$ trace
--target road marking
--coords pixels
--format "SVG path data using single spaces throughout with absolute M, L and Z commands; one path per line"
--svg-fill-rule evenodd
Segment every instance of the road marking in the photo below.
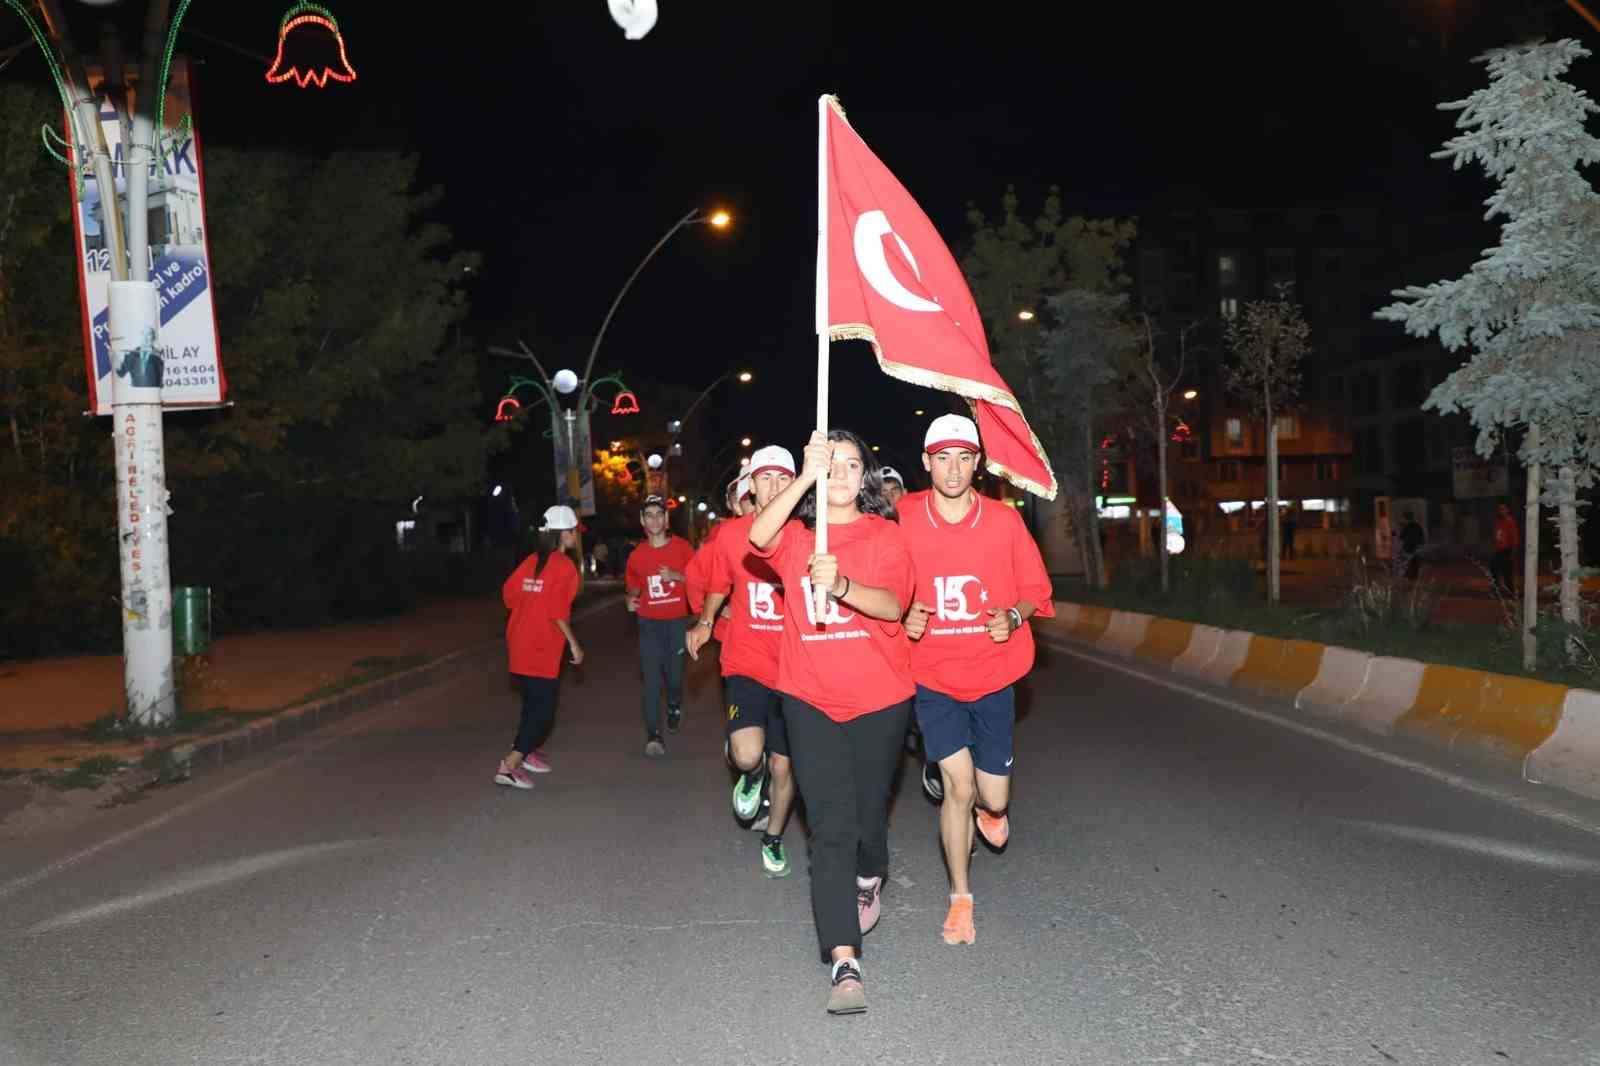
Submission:
M 356 729 L 380 724 L 409 708 L 409 698 L 414 692 L 397 698 L 394 706 L 374 717 L 371 711 L 358 711 L 327 727 L 329 735 L 301 750 L 265 766 L 239 776 L 207 793 L 196 797 L 149 821 L 132 827 L 33 872 L 0 884 L 0 899 L 6 898 L 52 877 L 108 849 L 121 846 L 172 821 L 198 810 L 264 777 L 276 772 L 353 735 Z M 615 605 L 618 597 L 610 596 L 576 613 L 573 618 L 582 618 Z M 477 679 L 477 675 L 468 673 L 436 683 L 442 685 L 458 684 Z
M 1140 679 L 1334 745 L 1396 767 L 1408 770 L 1471 794 L 1515 807 L 1525 813 L 1556 822 L 1600 838 L 1600 825 L 1559 809 L 1472 779 L 1291 718 L 1259 709 L 1221 695 L 1191 687 L 1183 683 L 1124 664 L 1108 660 L 1065 644 L 1051 637 L 1038 637 L 1040 641 L 1053 649 L 1090 663 Z

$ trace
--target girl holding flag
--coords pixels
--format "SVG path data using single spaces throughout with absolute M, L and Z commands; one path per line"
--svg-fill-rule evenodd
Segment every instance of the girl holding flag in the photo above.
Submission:
M 849 1015 L 866 1009 L 859 955 L 863 936 L 878 922 L 888 862 L 887 802 L 906 731 L 913 692 L 909 643 L 900 622 L 911 601 L 914 579 L 911 558 L 867 446 L 854 432 L 836 429 L 813 434 L 805 450 L 802 474 L 755 516 L 748 537 L 757 554 L 768 559 L 788 594 L 780 650 L 778 678 L 795 777 L 805 801 L 812 834 L 812 902 L 819 939 L 832 963 L 828 1013 Z M 829 552 L 815 553 L 816 486 L 825 483 Z

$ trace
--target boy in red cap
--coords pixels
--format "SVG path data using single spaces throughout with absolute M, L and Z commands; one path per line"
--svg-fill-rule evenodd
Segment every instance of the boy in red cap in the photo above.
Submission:
M 929 764 L 937 764 L 944 789 L 939 829 L 950 876 L 950 906 L 941 934 L 948 945 L 976 942 L 969 874 L 974 828 L 997 850 L 1007 843 L 1015 709 L 1013 684 L 1028 673 L 1034 661 L 1034 641 L 1027 621 L 1032 615 L 1053 616 L 1051 583 L 1037 547 L 1017 511 L 972 489 L 981 453 L 978 431 L 971 419 L 949 413 L 934 420 L 926 434 L 923 461 L 933 487 L 904 497 L 897 508 L 916 571 L 916 592 L 904 625 L 912 643 L 912 673 L 916 682 L 915 711 Z

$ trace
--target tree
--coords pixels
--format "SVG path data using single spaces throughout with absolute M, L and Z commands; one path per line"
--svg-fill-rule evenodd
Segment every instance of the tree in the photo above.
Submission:
M 1477 450 L 1487 457 L 1508 432 L 1523 429 L 1520 455 L 1529 472 L 1523 619 L 1524 668 L 1536 666 L 1538 507 L 1540 474 L 1545 467 L 1557 470 L 1559 479 L 1541 497 L 1559 509 L 1563 617 L 1578 625 L 1577 490 L 1594 484 L 1600 455 L 1600 285 L 1594 267 L 1594 249 L 1600 238 L 1600 199 L 1579 169 L 1600 160 L 1600 143 L 1585 127 L 1597 104 L 1562 78 L 1574 61 L 1591 53 L 1573 40 L 1499 48 L 1478 58 L 1488 68 L 1489 84 L 1461 100 L 1439 105 L 1458 112 L 1456 135 L 1434 157 L 1451 159 L 1457 168 L 1475 161 L 1497 185 L 1487 200 L 1488 218 L 1503 217 L 1500 244 L 1486 251 L 1463 278 L 1396 290 L 1398 301 L 1376 312 L 1377 318 L 1401 323 L 1414 336 L 1436 335 L 1447 350 L 1473 349 L 1469 361 L 1433 390 L 1424 406 L 1445 413 L 1465 411 L 1478 430 Z
M 1280 517 L 1278 511 L 1278 463 L 1277 414 L 1296 400 L 1301 382 L 1300 361 L 1309 351 L 1309 328 L 1297 303 L 1291 299 L 1289 286 L 1280 286 L 1277 299 L 1246 302 L 1238 315 L 1228 321 L 1224 333 L 1232 358 L 1224 367 L 1225 383 L 1230 392 L 1258 411 L 1265 425 L 1266 440 L 1267 602 L 1275 605 L 1280 599 Z
M 1063 482 L 1075 537 L 1084 556 L 1086 580 L 1095 585 L 1105 584 L 1094 501 L 1099 401 L 1112 372 L 1108 361 L 1125 348 L 1126 299 L 1115 298 L 1129 283 L 1122 271 L 1122 253 L 1137 234 L 1134 221 L 1065 216 L 1058 188 L 1051 187 L 1034 221 L 1023 220 L 1015 188 L 1008 187 L 1002 199 L 1000 220 L 993 222 L 976 206 L 969 206 L 970 244 L 960 263 L 983 319 L 994 365 L 1015 391 L 1034 430 L 1058 470 L 1069 471 Z M 1088 350 L 1072 347 L 1071 337 L 1089 344 Z
M 1188 359 L 1189 337 L 1202 323 L 1192 322 L 1179 329 L 1175 353 L 1163 354 L 1160 331 L 1147 313 L 1140 316 L 1141 331 L 1140 344 L 1129 350 L 1130 357 L 1122 375 L 1122 389 L 1126 395 L 1125 408 L 1143 415 L 1132 423 L 1154 443 L 1158 473 L 1158 547 L 1161 592 L 1166 595 L 1170 590 L 1170 558 L 1166 534 L 1166 511 L 1169 489 L 1168 448 L 1174 428 L 1170 412 L 1172 394 L 1182 380 Z

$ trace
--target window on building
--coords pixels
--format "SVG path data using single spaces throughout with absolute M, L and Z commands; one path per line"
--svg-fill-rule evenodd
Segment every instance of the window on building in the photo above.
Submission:
M 1236 252 L 1223 252 L 1217 256 L 1217 270 L 1219 287 L 1226 289 L 1236 287 L 1239 282 L 1239 260 Z
M 1221 317 L 1226 320 L 1232 320 L 1238 315 L 1238 302 L 1237 298 L 1230 296 L 1221 297 L 1219 309 Z
M 1281 414 L 1276 417 L 1277 434 L 1280 440 L 1299 438 L 1299 427 L 1298 416 L 1294 414 Z
M 1236 482 L 1240 480 L 1240 464 L 1236 461 L 1223 461 L 1218 463 L 1218 480 L 1222 482 Z
M 1283 283 L 1292 283 L 1296 280 L 1295 257 L 1293 250 L 1284 248 L 1273 248 L 1268 251 L 1266 261 L 1269 282 L 1275 285 Z
M 1316 461 L 1315 468 L 1315 476 L 1317 481 L 1325 482 L 1339 480 L 1339 464 L 1337 460 L 1329 459 L 1321 459 Z
M 1241 447 L 1245 444 L 1244 423 L 1242 417 L 1227 417 L 1225 421 L 1225 435 L 1227 443 L 1230 447 Z

